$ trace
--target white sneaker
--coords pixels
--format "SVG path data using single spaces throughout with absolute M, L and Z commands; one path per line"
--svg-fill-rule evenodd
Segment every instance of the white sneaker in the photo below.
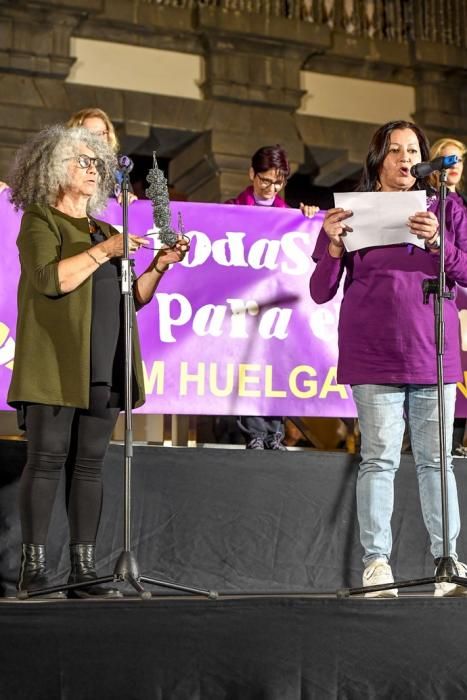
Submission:
M 467 595 L 467 588 L 456 583 L 444 582 L 437 582 L 435 585 L 434 597 L 451 597 Z M 458 576 L 467 579 L 467 565 L 455 559 L 453 561 L 456 567 Z
M 389 584 L 394 582 L 391 568 L 385 559 L 375 559 L 368 564 L 363 573 L 363 587 L 378 585 Z M 365 597 L 374 598 L 379 597 L 392 598 L 398 596 L 398 590 L 394 588 L 393 588 L 365 593 Z

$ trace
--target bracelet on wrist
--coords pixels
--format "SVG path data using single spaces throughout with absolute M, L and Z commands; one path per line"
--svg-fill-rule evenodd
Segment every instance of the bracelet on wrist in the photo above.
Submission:
M 161 271 L 158 267 L 156 263 L 154 266 L 155 271 L 159 273 L 161 275 L 165 273 L 168 268 L 167 267 Z
M 99 266 L 101 265 L 101 264 L 93 254 L 88 250 L 85 251 L 92 260 Z
M 438 233 L 437 233 L 434 239 L 425 241 L 425 246 L 429 249 L 434 250 L 439 248 L 440 246 L 440 237 Z

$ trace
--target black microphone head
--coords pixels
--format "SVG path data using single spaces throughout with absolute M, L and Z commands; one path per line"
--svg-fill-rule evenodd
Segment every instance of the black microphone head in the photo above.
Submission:
M 431 167 L 431 162 L 421 162 L 411 167 L 410 173 L 414 178 L 418 179 L 422 179 L 430 175 L 433 171 Z

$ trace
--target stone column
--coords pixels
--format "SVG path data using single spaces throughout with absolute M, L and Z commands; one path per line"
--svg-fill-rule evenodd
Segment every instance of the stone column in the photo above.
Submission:
M 465 49 L 453 45 L 449 45 L 423 40 L 417 40 L 414 45 L 414 64 L 417 70 L 418 78 L 415 88 L 416 92 L 416 109 L 414 117 L 415 121 L 432 135 L 451 135 L 465 141 L 467 134 L 467 87 L 466 72 L 467 66 Z
M 260 108 L 249 108 L 239 105 L 214 104 L 213 110 L 216 115 L 212 128 L 202 134 L 171 160 L 169 167 L 169 181 L 176 189 L 187 193 L 189 201 L 220 202 L 235 196 L 249 184 L 248 171 L 253 153 L 262 146 L 280 143 L 287 152 L 293 172 L 304 160 L 304 146 L 301 140 L 292 115 L 285 113 L 276 113 Z
M 205 98 L 212 105 L 205 133 L 171 161 L 169 174 L 171 183 L 178 189 L 187 193 L 190 200 L 218 202 L 234 196 L 248 185 L 248 171 L 252 154 L 262 146 L 279 143 L 286 149 L 293 171 L 304 161 L 304 146 L 294 121 L 294 115 L 300 104 L 303 93 L 300 87 L 300 70 L 310 51 L 327 44 L 329 39 L 327 30 L 323 31 L 312 25 L 290 19 L 257 14 L 226 13 L 220 8 L 204 6 L 198 9 L 199 27 L 205 49 L 206 75 L 202 88 Z

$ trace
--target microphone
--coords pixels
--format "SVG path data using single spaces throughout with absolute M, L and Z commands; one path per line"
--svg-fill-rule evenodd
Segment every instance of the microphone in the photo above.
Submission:
M 134 166 L 134 164 L 132 160 L 126 155 L 119 155 L 117 161 L 118 159 L 118 165 L 119 169 L 127 173 L 131 172 Z
M 436 171 L 450 168 L 461 160 L 457 155 L 451 155 L 449 156 L 440 156 L 430 161 L 419 163 L 411 167 L 410 172 L 412 176 L 418 179 L 427 177 L 427 176 Z

